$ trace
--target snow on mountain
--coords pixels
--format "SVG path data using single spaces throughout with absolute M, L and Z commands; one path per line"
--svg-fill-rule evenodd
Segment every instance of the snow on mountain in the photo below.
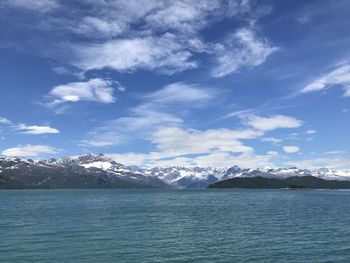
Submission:
M 181 188 L 196 188 L 206 186 L 211 183 L 221 180 L 224 176 L 226 172 L 226 169 L 222 169 L 210 167 L 205 168 L 201 167 L 183 167 L 174 166 L 170 167 L 163 167 L 145 168 L 140 170 L 144 175 L 149 176 L 155 176 L 162 180 L 169 185 Z
M 284 179 L 290 177 L 299 176 L 312 176 L 328 180 L 350 180 L 350 172 L 338 171 L 333 169 L 325 168 L 315 169 L 317 170 L 301 169 L 296 167 L 280 168 L 270 168 L 248 169 L 237 169 L 238 168 L 233 169 L 229 168 L 225 178 L 244 177 L 254 177 L 259 176 L 269 178 L 273 178 Z
M 322 168 L 314 170 L 300 169 L 296 167 L 280 168 L 270 168 L 268 167 L 256 169 L 243 169 L 235 165 L 229 168 L 201 167 L 181 167 L 177 166 L 167 167 L 155 167 L 151 168 L 147 167 L 126 166 L 103 154 L 86 154 L 76 157 L 67 157 L 59 159 L 37 160 L 14 158 L 0 158 L 0 176 L 7 171 L 14 170 L 26 170 L 26 174 L 30 174 L 30 171 L 47 170 L 61 170 L 68 174 L 70 170 L 81 174 L 88 173 L 101 173 L 112 181 L 116 178 L 123 178 L 130 180 L 157 184 L 162 183 L 169 186 L 179 188 L 204 188 L 213 183 L 223 180 L 236 177 L 254 177 L 259 176 L 269 178 L 278 178 L 282 179 L 297 176 L 313 176 L 328 180 L 350 180 L 350 172 L 338 171 L 327 168 Z
M 79 166 L 83 167 L 87 169 L 99 169 L 113 173 L 121 175 L 129 173 L 133 173 L 135 172 L 122 164 L 116 162 L 112 159 L 102 154 L 94 155 L 96 154 L 86 154 L 76 157 L 65 157 L 57 160 L 55 159 L 50 159 L 46 161 L 40 161 L 50 165 L 55 165 L 64 167 L 71 166 Z
M 140 173 L 134 172 L 122 165 L 103 155 L 97 155 L 87 154 L 76 157 L 68 157 L 59 159 L 37 160 L 14 158 L 0 158 L 0 188 L 14 188 L 19 189 L 28 188 L 32 189 L 41 188 L 165 188 L 169 186 L 156 177 L 147 177 Z

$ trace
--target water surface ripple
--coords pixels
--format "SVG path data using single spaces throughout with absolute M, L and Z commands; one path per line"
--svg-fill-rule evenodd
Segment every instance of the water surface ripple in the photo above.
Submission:
M 350 262 L 350 191 L 306 190 L 295 191 L 281 190 L 229 190 L 212 189 L 208 190 L 42 190 L 0 191 L 0 262 L 126 262 L 247 262 Z

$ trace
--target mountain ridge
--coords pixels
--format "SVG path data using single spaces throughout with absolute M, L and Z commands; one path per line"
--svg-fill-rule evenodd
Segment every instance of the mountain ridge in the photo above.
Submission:
M 314 170 L 304 169 L 300 169 L 296 167 L 282 168 L 261 168 L 253 169 L 241 168 L 235 165 L 228 168 L 202 167 L 197 166 L 191 167 L 174 166 L 166 167 L 151 167 L 127 166 L 117 162 L 107 155 L 101 154 L 85 154 L 80 156 L 70 157 L 65 157 L 58 159 L 51 158 L 46 160 L 37 160 L 21 158 L 16 158 L 0 157 L 0 189 L 27 188 L 33 189 L 42 188 L 205 188 L 212 184 L 222 181 L 235 178 L 252 178 L 261 177 L 271 179 L 285 179 L 293 177 L 300 177 L 311 176 L 326 180 L 350 181 L 350 173 L 324 168 Z

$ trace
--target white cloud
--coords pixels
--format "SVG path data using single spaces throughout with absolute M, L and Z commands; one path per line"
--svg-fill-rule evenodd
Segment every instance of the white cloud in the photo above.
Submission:
M 254 152 L 254 149 L 248 146 L 242 144 L 240 140 L 247 139 L 253 139 L 262 135 L 262 132 L 250 129 L 244 130 L 214 129 L 204 131 L 194 130 L 189 130 L 173 127 L 169 128 L 160 128 L 152 135 L 152 142 L 159 151 L 170 153 L 174 156 L 175 155 L 198 154 L 209 153 L 215 150 L 236 153 Z
M 192 166 L 209 167 L 207 166 L 218 167 L 229 167 L 233 165 L 237 165 L 244 168 L 271 167 L 275 166 L 272 159 L 274 156 L 273 154 L 261 155 L 257 155 L 253 153 L 244 153 L 237 155 L 233 155 L 229 152 L 214 151 L 214 152 L 193 157 L 183 156 L 169 158 L 165 153 L 133 153 L 109 154 L 115 161 L 129 165 L 136 165 L 153 167 L 156 166 L 163 166 L 167 167 L 172 166 L 183 166 L 187 167 Z
M 26 134 L 32 134 L 36 135 L 45 134 L 56 134 L 61 132 L 58 129 L 47 126 L 30 125 L 22 124 L 18 124 L 15 129 L 21 131 L 21 133 Z
M 254 109 L 244 109 L 246 110 L 241 110 L 232 112 L 222 117 L 222 119 L 230 118 L 233 117 L 237 117 L 241 116 L 246 115 L 254 111 Z
M 213 98 L 215 94 L 213 90 L 202 88 L 196 85 L 192 84 L 193 85 L 180 82 L 176 82 L 178 83 L 173 83 L 165 86 L 161 89 L 145 96 L 145 98 L 153 103 L 159 103 L 163 104 L 174 103 L 183 103 L 190 102 L 188 103 L 199 102 L 205 102 Z
M 165 7 L 158 10 L 146 17 L 146 21 L 149 27 L 167 30 L 192 31 L 199 28 L 202 28 L 207 22 L 206 16 L 213 12 L 220 7 L 219 1 L 214 1 L 210 2 L 198 0 L 195 5 L 189 1 L 173 1 Z
M 150 32 L 155 34 L 161 32 L 176 32 L 178 36 L 189 35 L 193 35 L 212 22 L 227 17 L 237 17 L 250 11 L 253 5 L 250 0 L 239 0 L 227 1 L 213 0 L 209 2 L 205 0 L 199 0 L 195 2 L 184 0 L 175 1 L 167 0 L 131 0 L 127 1 L 84 1 L 95 12 L 87 12 L 88 15 L 81 14 L 82 19 L 75 20 L 76 28 L 72 27 L 68 28 L 77 33 L 94 37 L 97 35 L 100 37 L 108 36 L 112 37 L 130 31 L 135 34 L 134 28 L 134 24 L 141 23 L 144 25 L 144 32 Z
M 233 34 L 226 38 L 223 44 L 217 44 L 215 47 L 215 51 L 217 55 L 217 59 L 216 64 L 212 71 L 212 76 L 217 77 L 222 77 L 230 74 L 242 68 L 248 68 L 257 66 L 261 64 L 273 53 L 279 49 L 272 46 L 267 39 L 256 36 L 258 35 L 252 29 L 246 28 L 241 28 Z
M 87 10 L 78 10 L 79 16 L 72 17 L 72 21 L 67 28 L 73 32 L 87 37 L 96 38 L 113 38 L 123 33 L 131 33 L 133 25 L 139 23 L 143 23 L 146 16 L 157 10 L 162 9 L 166 1 L 160 0 L 139 0 L 117 1 L 101 1 L 87 0 L 83 3 L 88 6 Z
M 300 13 L 300 14 L 296 16 L 296 20 L 301 24 L 305 24 L 311 21 L 314 14 L 309 10 L 306 10 Z
M 193 84 L 191 85 L 185 83 L 177 82 L 165 86 L 157 91 L 147 94 L 143 98 L 143 103 L 131 109 L 129 115 L 115 120 L 109 121 L 100 127 L 96 128 L 87 134 L 86 139 L 81 143 L 86 146 L 102 147 L 121 144 L 129 142 L 130 138 L 130 133 L 134 139 L 149 139 L 152 133 L 161 127 L 174 127 L 181 126 L 184 121 L 181 117 L 176 116 L 172 113 L 174 108 L 186 109 L 197 107 L 207 102 L 211 99 L 215 97 L 215 91 L 211 89 L 207 89 Z
M 343 96 L 350 96 L 350 64 L 342 64 L 337 66 L 337 68 L 336 68 L 330 72 L 323 75 L 317 78 L 307 85 L 300 91 L 303 93 L 317 92 L 337 85 L 338 85 L 343 87 L 345 91 Z
M 6 118 L 0 116 L 0 124 L 10 125 L 9 127 L 21 132 L 23 134 L 53 134 L 61 132 L 57 129 L 49 126 L 29 125 L 23 124 L 15 124 L 11 121 Z
M 119 125 L 128 132 L 128 131 L 145 130 L 151 127 L 156 128 L 163 125 L 175 125 L 180 124 L 184 121 L 182 119 L 171 114 L 170 113 L 160 112 L 150 109 L 142 109 L 142 107 L 139 107 L 132 110 L 133 116 L 126 117 L 122 117 L 116 120 L 115 124 Z
M 136 153 L 114 154 L 113 158 L 122 163 L 151 166 L 158 165 L 163 165 L 167 166 L 173 164 L 209 166 L 208 165 L 224 166 L 238 164 L 244 167 L 273 166 L 272 158 L 277 156 L 276 152 L 271 151 L 264 155 L 255 154 L 255 149 L 247 145 L 242 141 L 264 138 L 268 141 L 282 142 L 275 138 L 263 137 L 267 131 L 282 128 L 292 128 L 301 126 L 301 121 L 289 116 L 278 115 L 267 117 L 252 115 L 240 116 L 244 124 L 250 127 L 243 129 L 219 129 L 198 130 L 185 128 L 183 119 L 179 118 L 172 114 L 165 114 L 164 110 L 168 110 L 175 104 L 181 108 L 191 102 L 189 106 L 208 101 L 213 90 L 207 90 L 209 94 L 203 94 L 198 91 L 206 92 L 205 88 L 197 91 L 198 87 L 194 85 L 187 86 L 182 83 L 175 83 L 164 87 L 160 90 L 144 96 L 144 102 L 131 110 L 131 116 L 123 117 L 109 123 L 90 132 L 83 144 L 91 146 L 107 146 L 127 143 L 131 133 L 133 140 L 141 139 L 150 142 L 155 150 L 149 153 Z M 192 97 L 184 94 L 194 94 Z M 188 93 L 185 88 L 189 88 Z M 164 111 L 155 111 L 160 109 Z
M 209 2 L 206 0 L 199 0 L 195 2 L 191 1 L 183 1 L 163 1 L 162 6 L 156 9 L 145 18 L 146 23 L 148 28 L 152 28 L 153 30 L 168 31 L 176 31 L 185 34 L 194 33 L 210 24 L 211 22 L 221 18 L 237 16 L 241 15 L 250 11 L 252 7 L 251 1 L 247 0 L 239 0 L 227 1 L 213 0 Z
M 0 115 L 0 124 L 3 124 L 8 125 L 12 123 L 11 121 L 4 117 L 1 117 Z
M 305 133 L 310 134 L 314 134 L 318 132 L 315 130 L 307 130 L 307 132 Z
M 165 32 L 176 31 L 181 34 L 185 34 L 196 32 L 214 21 L 228 17 L 238 17 L 248 12 L 252 9 L 253 5 L 250 0 L 233 0 L 227 1 L 213 0 L 209 2 L 206 0 L 199 0 L 195 2 L 186 0 L 173 1 L 169 0 L 140 0 L 118 1 L 84 1 L 94 12 L 87 12 L 89 16 L 84 16 L 80 14 L 84 19 L 78 23 L 78 28 L 84 27 L 87 18 L 99 18 L 105 22 L 95 21 L 91 24 L 89 19 L 87 24 L 100 29 L 99 33 L 109 32 L 111 28 L 116 27 L 123 30 L 131 30 L 134 23 L 143 23 L 146 31 Z M 98 32 L 90 31 L 90 35 Z M 86 34 L 83 30 L 81 33 Z
M 324 168 L 328 168 L 344 170 L 350 171 L 350 160 L 345 158 L 339 157 L 335 157 L 337 158 L 325 158 L 305 159 L 303 160 L 290 162 L 291 165 L 296 166 L 302 168 L 311 169 Z
M 28 144 L 28 145 L 11 148 L 2 151 L 2 154 L 6 156 L 28 157 L 34 157 L 41 156 L 47 154 L 56 154 L 58 151 L 58 149 L 49 146 L 43 145 L 32 145 Z
M 278 153 L 270 150 L 266 155 L 258 155 L 254 153 L 254 148 L 246 145 L 241 141 L 259 138 L 264 135 L 265 131 L 250 128 L 234 130 L 230 129 L 221 129 L 197 130 L 178 127 L 171 127 L 161 126 L 151 133 L 150 138 L 146 138 L 157 150 L 149 153 L 135 153 L 113 154 L 113 158 L 117 161 L 131 165 L 162 166 L 170 166 L 175 164 L 179 165 L 188 166 L 198 165 L 199 166 L 216 166 L 220 167 L 229 166 L 236 164 L 243 167 L 249 167 L 274 166 L 272 159 L 276 157 Z
M 283 139 L 271 137 L 265 137 L 261 138 L 261 141 L 264 142 L 270 142 L 274 144 L 279 144 L 283 142 Z
M 41 12 L 46 12 L 51 11 L 59 7 L 59 4 L 57 0 L 5 0 L 4 4 L 8 6 L 26 9 L 29 10 Z
M 86 135 L 86 139 L 82 140 L 81 144 L 85 146 L 102 147 L 125 144 L 131 141 L 129 140 L 147 139 L 154 130 L 163 125 L 168 126 L 176 126 L 182 124 L 183 120 L 171 114 L 148 110 L 150 111 L 144 111 L 137 108 L 133 110 L 133 115 L 126 117 L 122 117 L 115 120 L 106 122 L 103 126 L 95 128 Z
M 212 153 L 205 156 L 202 156 L 195 158 L 196 165 L 206 167 L 204 166 L 223 167 L 229 167 L 233 165 L 238 165 L 239 167 L 246 168 L 270 167 L 274 167 L 272 160 L 273 155 L 257 155 L 253 153 L 243 153 L 237 156 L 232 155 L 228 153 L 222 152 L 217 153 Z
M 87 17 L 83 17 L 81 21 L 76 27 L 72 26 L 71 29 L 74 32 L 84 35 L 91 36 L 95 35 L 99 37 L 105 36 L 106 37 L 112 37 L 116 36 L 120 34 L 125 30 L 127 29 L 127 25 L 125 22 L 116 20 L 110 20 L 103 18 L 96 17 L 90 16 L 85 16 Z
M 284 146 L 283 149 L 285 153 L 295 153 L 299 152 L 300 148 L 297 146 Z
M 202 66 L 202 62 L 217 56 L 215 75 L 220 76 L 226 75 L 242 67 L 253 67 L 264 62 L 267 57 L 277 49 L 263 37 L 258 37 L 255 31 L 244 27 L 255 25 L 258 19 L 271 11 L 271 7 L 259 4 L 251 0 L 231 0 L 227 1 L 215 0 L 210 1 L 204 0 L 191 1 L 185 0 L 172 1 L 168 0 L 138 0 L 118 1 L 112 0 L 94 1 L 90 0 L 74 2 L 54 0 L 6 0 L 7 6 L 12 6 L 44 12 L 46 16 L 28 16 L 25 22 L 16 21 L 16 29 L 21 33 L 25 31 L 37 36 L 36 41 L 42 41 L 41 55 L 52 57 L 66 66 L 74 66 L 71 71 L 79 71 L 83 74 L 90 70 L 100 70 L 106 68 L 122 72 L 129 72 L 139 70 L 149 70 L 164 74 L 171 74 L 195 68 Z M 201 31 L 225 19 L 229 19 L 229 23 L 242 25 L 244 28 L 227 37 L 225 43 L 213 42 L 206 41 Z M 31 43 L 25 41 L 20 44 L 32 47 Z M 62 72 L 62 67 L 56 67 L 56 72 Z M 49 39 L 44 34 L 51 34 Z M 232 57 L 236 62 L 230 62 Z M 46 12 L 56 10 L 60 12 Z
M 242 119 L 246 124 L 247 125 L 256 129 L 264 131 L 268 131 L 283 128 L 297 128 L 301 126 L 303 122 L 293 117 L 282 115 L 276 115 L 267 117 L 257 116 L 258 115 L 246 114 L 248 115 L 244 115 L 240 116 Z
M 72 82 L 64 85 L 60 85 L 55 87 L 50 91 L 49 96 L 50 101 L 46 105 L 50 107 L 54 107 L 62 104 L 62 103 L 83 101 L 87 101 L 105 103 L 112 103 L 116 100 L 113 94 L 114 90 L 114 86 L 118 88 L 121 85 L 117 82 L 103 79 L 95 78 L 90 80 L 86 82 Z
M 91 138 L 84 140 L 83 139 L 80 143 L 81 146 L 101 147 L 106 147 L 118 144 L 122 144 L 121 143 L 122 140 L 118 137 L 115 136 L 119 134 L 109 133 L 102 133 L 102 135 L 100 136 L 94 136 L 94 134 L 93 133 L 89 133 L 88 136 Z
M 277 156 L 278 154 L 278 152 L 274 151 L 268 151 L 267 154 L 273 156 Z
M 85 71 L 96 69 L 102 69 L 107 68 L 122 72 L 130 72 L 138 69 L 155 70 L 169 74 L 197 67 L 197 62 L 191 60 L 192 55 L 190 51 L 186 50 L 176 36 L 170 33 L 165 33 L 164 35 L 157 37 L 152 36 L 138 37 L 127 39 L 110 40 L 100 44 L 79 45 L 75 48 L 72 63 L 77 67 Z

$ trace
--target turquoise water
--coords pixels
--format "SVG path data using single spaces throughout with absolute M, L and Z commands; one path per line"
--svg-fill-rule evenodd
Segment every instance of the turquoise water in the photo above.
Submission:
M 214 190 L 44 190 L 0 191 L 0 262 L 156 262 L 350 262 L 350 191 L 272 190 Z

